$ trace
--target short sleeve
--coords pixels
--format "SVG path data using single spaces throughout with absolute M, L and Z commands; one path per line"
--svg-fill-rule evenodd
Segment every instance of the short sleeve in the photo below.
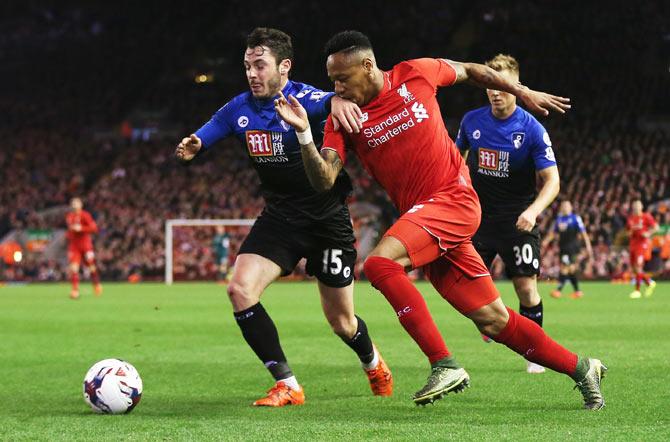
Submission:
M 310 120 L 320 121 L 325 120 L 329 113 L 330 109 L 329 103 L 334 93 L 321 91 L 321 90 L 309 87 L 304 89 L 297 94 L 296 97 L 300 103 L 305 109 Z
M 575 217 L 578 229 L 580 232 L 584 232 L 586 231 L 585 226 L 581 217 L 582 216 L 576 215 L 575 216 Z
M 203 148 L 207 149 L 217 142 L 227 137 L 233 133 L 233 126 L 232 122 L 233 114 L 231 101 L 221 108 L 213 115 L 211 119 L 194 133 L 202 140 Z
M 332 117 L 328 115 L 324 130 L 324 137 L 322 150 L 327 149 L 334 150 L 339 156 L 344 165 L 346 161 L 346 140 L 342 131 L 335 131 L 333 126 Z
M 553 149 L 551 140 L 547 131 L 540 123 L 534 120 L 535 125 L 534 130 L 534 141 L 532 147 L 532 155 L 536 170 L 542 170 L 552 166 L 556 166 L 557 165 Z
M 423 76 L 435 87 L 441 87 L 450 86 L 454 84 L 457 78 L 456 71 L 450 63 L 444 59 L 424 58 L 409 61 L 408 63 L 422 73 Z
M 467 130 L 465 127 L 466 118 L 464 117 L 461 121 L 459 129 L 456 138 L 455 142 L 460 151 L 464 151 L 470 149 L 471 146 L 467 137 Z

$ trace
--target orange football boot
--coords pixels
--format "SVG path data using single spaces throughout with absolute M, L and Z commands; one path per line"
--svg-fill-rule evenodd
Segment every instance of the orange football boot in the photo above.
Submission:
M 72 289 L 70 293 L 70 299 L 77 300 L 75 299 L 79 299 L 79 292 L 80 291 Z
M 95 296 L 101 296 L 103 292 L 103 288 L 101 283 L 100 285 L 99 283 L 94 285 L 94 292 Z
M 267 396 L 253 402 L 253 406 L 257 406 L 280 407 L 288 405 L 303 405 L 305 401 L 304 389 L 296 390 L 292 389 L 283 382 L 279 381 L 267 392 Z
M 575 291 L 575 292 L 571 294 L 571 298 L 574 299 L 578 299 L 583 297 L 583 292 L 581 291 Z
M 550 292 L 551 297 L 555 298 L 559 298 L 561 297 L 561 293 L 560 291 L 555 289 L 556 290 L 552 290 L 551 294 Z
M 379 396 L 391 396 L 393 391 L 393 379 L 392 374 L 388 366 L 375 346 L 375 352 L 377 353 L 379 361 L 376 367 L 370 370 L 363 370 L 365 371 L 369 381 L 370 387 L 374 395 Z

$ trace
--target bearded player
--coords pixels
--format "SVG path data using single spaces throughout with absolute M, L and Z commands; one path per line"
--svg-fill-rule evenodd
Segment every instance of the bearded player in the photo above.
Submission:
M 358 130 L 358 107 L 332 94 L 289 79 L 293 56 L 291 38 L 280 30 L 257 27 L 248 37 L 244 63 L 250 90 L 233 98 L 214 115 L 211 120 L 179 144 L 175 155 L 182 160 L 191 160 L 201 149 L 206 150 L 219 140 L 233 136 L 243 144 L 259 175 L 266 206 L 240 248 L 228 290 L 236 321 L 246 341 L 274 378 L 275 383 L 266 396 L 254 402 L 254 406 L 271 406 L 302 405 L 305 400 L 304 392 L 287 361 L 274 323 L 259 300 L 268 285 L 281 276 L 290 274 L 303 256 L 307 260 L 306 271 L 317 278 L 323 311 L 332 329 L 357 355 L 368 378 L 373 395 L 388 396 L 392 394 L 393 381 L 391 373 L 380 354 L 373 345 L 364 320 L 354 314 L 353 289 L 353 268 L 356 257 L 352 224 L 345 200 L 351 190 L 351 182 L 346 172 L 339 173 L 332 188 L 324 192 L 316 192 L 310 186 L 304 167 L 295 131 L 275 114 L 273 99 L 283 92 L 296 95 L 306 110 L 306 117 L 318 126 L 327 118 L 330 108 L 348 130 Z
M 628 217 L 626 227 L 630 236 L 630 260 L 631 270 L 635 278 L 635 290 L 629 295 L 631 299 L 638 299 L 642 296 L 640 290 L 641 281 L 644 281 L 647 286 L 645 293 L 645 297 L 651 297 L 656 286 L 656 282 L 651 280 L 644 272 L 644 266 L 645 262 L 651 259 L 651 238 L 659 229 L 658 225 L 651 214 L 647 212 L 643 212 L 643 203 L 639 200 L 635 200 L 632 204 L 632 214 Z
M 516 104 L 516 95 L 494 89 L 486 89 L 490 105 L 468 112 L 463 118 L 455 141 L 468 165 L 472 182 L 480 201 L 482 210 L 482 222 L 472 240 L 474 246 L 489 269 L 496 256 L 500 256 L 504 263 L 507 276 L 511 279 L 519 301 L 519 313 L 542 327 L 544 315 L 542 302 L 537 285 L 537 277 L 540 272 L 540 235 L 536 220 L 540 213 L 552 202 L 559 192 L 560 178 L 550 139 L 546 129 L 529 113 Z M 513 83 L 519 82 L 519 65 L 515 58 L 509 55 L 500 54 L 485 63 Z M 527 373 L 544 373 L 544 367 L 527 360 Z M 538 191 L 536 175 L 541 183 Z M 484 336 L 485 341 L 490 342 L 489 338 Z
M 579 357 L 554 341 L 534 322 L 505 307 L 486 267 L 472 245 L 471 238 L 479 225 L 481 213 L 478 199 L 470 181 L 468 170 L 456 146 L 447 134 L 435 96 L 437 88 L 468 81 L 478 86 L 510 92 L 523 100 L 530 110 L 547 114 L 549 109 L 562 112 L 569 107 L 566 99 L 534 91 L 512 82 L 484 65 L 454 62 L 442 59 L 421 59 L 402 62 L 389 71 L 379 70 L 369 39 L 358 31 L 346 31 L 333 36 L 326 45 L 328 75 L 335 85 L 336 94 L 359 105 L 363 114 L 360 133 L 345 133 L 335 130 L 331 118 L 326 124 L 323 146 L 320 152 L 312 141 L 309 120 L 296 97 L 280 98 L 274 104 L 281 117 L 295 128 L 309 180 L 318 191 L 329 190 L 343 167 L 347 148 L 355 152 L 368 172 L 384 187 L 402 215 L 388 231 L 364 263 L 364 271 L 374 287 L 381 291 L 392 306 L 401 324 L 428 358 L 432 368 L 426 384 L 413 395 L 415 404 L 430 403 L 447 393 L 464 389 L 469 384 L 469 376 L 448 350 L 422 296 L 409 280 L 405 270 L 422 267 L 438 292 L 459 311 L 473 321 L 482 333 L 507 346 L 531 361 L 569 376 L 575 381 L 583 396 L 585 408 L 595 410 L 605 406 L 599 385 L 606 368 L 599 360 Z
M 79 299 L 79 272 L 82 261 L 89 271 L 93 284 L 94 292 L 96 296 L 100 296 L 103 289 L 99 279 L 99 275 L 95 263 L 95 257 L 92 244 L 91 235 L 98 232 L 98 228 L 90 213 L 83 209 L 83 204 L 80 198 L 75 197 L 71 199 L 70 206 L 72 210 L 66 214 L 67 233 L 68 245 L 68 256 L 70 276 L 72 286 L 70 294 L 71 299 Z

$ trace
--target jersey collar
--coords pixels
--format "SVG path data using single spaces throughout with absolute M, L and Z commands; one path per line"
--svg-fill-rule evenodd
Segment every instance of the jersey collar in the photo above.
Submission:
M 388 91 L 391 90 L 392 86 L 391 75 L 391 71 L 382 71 L 383 76 L 383 80 L 384 80 L 382 88 L 378 94 L 367 104 L 362 107 L 366 107 L 375 102 Z
M 491 105 L 487 106 L 489 107 L 489 114 L 492 119 L 499 122 L 503 122 L 512 121 L 512 118 L 518 115 L 521 111 L 521 109 L 519 105 L 517 105 L 519 104 L 515 105 L 515 109 L 508 117 L 504 118 L 501 119 L 494 115 L 492 106 Z

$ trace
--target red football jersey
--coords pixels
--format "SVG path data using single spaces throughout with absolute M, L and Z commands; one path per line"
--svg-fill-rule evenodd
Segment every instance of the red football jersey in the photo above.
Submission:
M 346 149 L 351 149 L 357 154 L 365 168 L 384 188 L 402 214 L 415 204 L 428 198 L 438 192 L 447 191 L 455 185 L 469 181 L 459 173 L 464 165 L 460 152 L 450 138 L 444 124 L 436 97 L 437 87 L 453 85 L 456 80 L 456 72 L 450 64 L 442 59 L 423 58 L 400 63 L 384 74 L 384 85 L 379 95 L 363 107 L 362 129 L 359 134 L 334 131 L 331 117 L 326 121 L 323 148 L 335 150 L 344 164 L 346 157 Z
M 66 218 L 66 223 L 68 227 L 67 236 L 69 243 L 69 247 L 83 249 L 92 249 L 91 233 L 98 233 L 98 228 L 90 213 L 82 209 L 79 213 L 72 211 L 67 213 Z M 70 229 L 70 227 L 77 224 L 81 225 L 81 231 L 77 232 Z
M 650 240 L 642 235 L 647 232 L 657 225 L 657 224 L 651 214 L 645 212 L 639 215 L 630 215 L 627 220 L 627 228 L 630 233 L 630 244 L 639 244 Z

